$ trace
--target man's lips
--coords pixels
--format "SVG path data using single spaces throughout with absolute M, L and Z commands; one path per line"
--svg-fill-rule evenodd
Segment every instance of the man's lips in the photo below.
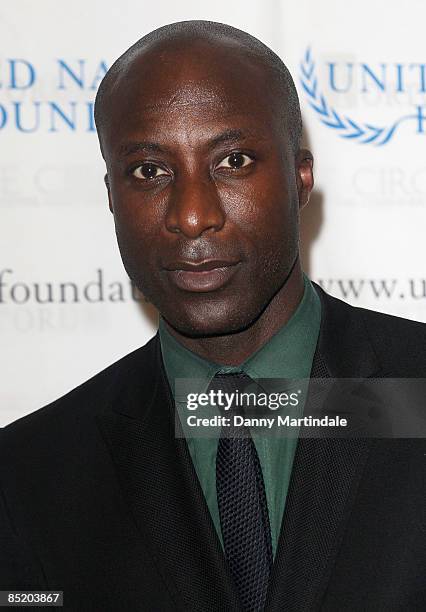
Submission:
M 200 261 L 179 261 L 168 264 L 165 269 L 170 281 L 180 289 L 191 292 L 208 292 L 216 290 L 222 287 L 234 274 L 238 267 L 239 261 L 223 260 L 204 260 Z

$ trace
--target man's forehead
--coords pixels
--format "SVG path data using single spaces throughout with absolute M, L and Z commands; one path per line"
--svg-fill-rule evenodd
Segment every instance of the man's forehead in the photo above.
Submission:
M 276 128 L 280 113 L 274 112 L 276 105 L 267 92 L 261 94 L 253 88 L 248 89 L 231 80 L 225 82 L 208 77 L 197 80 L 180 75 L 176 80 L 166 79 L 156 80 L 149 86 L 142 80 L 132 83 L 123 96 L 116 96 L 111 109 L 111 129 L 110 134 L 113 138 L 115 151 L 119 141 L 142 141 L 146 140 L 163 142 L 175 138 L 182 144 L 194 142 L 200 143 L 210 141 L 223 142 L 227 132 L 233 131 L 233 137 L 240 131 L 239 140 L 255 132 L 258 138 Z

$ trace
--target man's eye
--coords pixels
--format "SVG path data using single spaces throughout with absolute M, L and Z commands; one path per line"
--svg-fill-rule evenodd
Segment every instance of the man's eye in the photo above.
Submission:
M 135 177 L 139 179 L 146 180 L 153 179 L 163 175 L 169 174 L 159 166 L 153 163 L 147 162 L 140 165 L 133 170 L 132 173 Z
M 225 158 L 218 164 L 217 168 L 223 168 L 238 169 L 249 165 L 253 163 L 253 159 L 247 155 L 239 152 L 234 152 Z

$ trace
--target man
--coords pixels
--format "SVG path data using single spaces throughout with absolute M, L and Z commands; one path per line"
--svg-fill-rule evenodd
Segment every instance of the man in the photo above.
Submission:
M 254 38 L 232 27 L 209 22 L 185 22 L 163 27 L 141 39 L 113 65 L 98 90 L 95 114 L 102 153 L 107 166 L 106 185 L 122 258 L 129 276 L 161 313 L 160 331 L 153 340 L 51 405 L 9 426 L 3 431 L 1 456 L 2 512 L 1 589 L 62 589 L 66 610 L 312 611 L 419 610 L 426 608 L 425 581 L 424 441 L 418 440 L 281 438 L 262 442 L 249 435 L 243 440 L 182 438 L 175 434 L 173 395 L 177 378 L 202 379 L 206 390 L 222 379 L 234 386 L 235 378 L 315 378 L 422 377 L 425 371 L 425 325 L 347 306 L 313 286 L 301 271 L 298 246 L 299 210 L 307 204 L 313 182 L 311 153 L 300 148 L 301 122 L 297 95 L 289 73 L 274 53 Z

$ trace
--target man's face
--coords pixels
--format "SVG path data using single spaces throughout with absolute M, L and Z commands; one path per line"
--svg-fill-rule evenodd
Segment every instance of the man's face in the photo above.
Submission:
M 161 53 L 153 51 L 134 61 L 115 89 L 109 104 L 110 121 L 103 135 L 103 148 L 107 164 L 110 206 L 114 216 L 119 247 L 126 270 L 136 285 L 173 328 L 188 336 L 221 335 L 247 328 L 262 312 L 287 279 L 298 252 L 298 224 L 299 200 L 305 198 L 310 162 L 295 160 L 264 69 L 253 61 L 224 49 L 214 50 L 199 44 L 190 51 L 175 49 Z

